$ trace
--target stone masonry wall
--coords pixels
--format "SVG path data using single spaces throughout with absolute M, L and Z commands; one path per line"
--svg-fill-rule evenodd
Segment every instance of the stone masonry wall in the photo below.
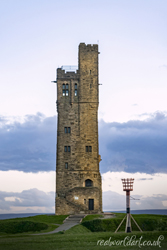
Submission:
M 99 157 L 98 134 L 98 63 L 98 45 L 90 45 L 80 44 L 79 49 L 79 70 L 76 72 L 66 72 L 58 67 L 57 72 L 57 106 L 58 114 L 57 147 L 56 174 L 56 214 L 66 214 L 84 212 L 90 213 L 101 212 L 102 210 L 102 201 L 101 178 L 99 171 Z M 63 84 L 68 84 L 68 95 L 63 95 Z M 89 210 L 89 199 L 94 199 L 94 210 Z M 93 184 L 91 187 L 85 187 L 85 182 L 87 179 L 91 180 Z M 65 127 L 70 129 L 70 133 L 65 133 Z M 91 152 L 86 152 L 86 147 L 91 147 Z M 77 84 L 77 95 L 75 95 L 75 84 Z M 65 152 L 65 147 L 67 147 L 67 152 Z M 70 152 L 68 152 L 68 147 L 70 147 Z

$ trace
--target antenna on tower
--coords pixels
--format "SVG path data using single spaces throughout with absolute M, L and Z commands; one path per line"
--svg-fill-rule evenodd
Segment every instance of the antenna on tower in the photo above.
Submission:
M 123 187 L 123 191 L 126 191 L 126 214 L 125 216 L 118 227 L 115 232 L 116 233 L 122 224 L 126 217 L 126 223 L 125 232 L 128 233 L 132 232 L 131 222 L 131 218 L 132 218 L 134 222 L 141 232 L 143 231 L 141 229 L 130 213 L 130 191 L 133 191 L 133 187 L 134 179 L 132 178 L 129 178 L 125 179 L 121 179 L 122 181 Z

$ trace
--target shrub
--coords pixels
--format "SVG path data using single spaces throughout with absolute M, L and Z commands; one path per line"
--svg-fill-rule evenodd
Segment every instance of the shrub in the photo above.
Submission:
M 48 225 L 43 223 L 34 222 L 30 221 L 21 221 L 19 222 L 0 222 L 0 232 L 8 233 L 13 234 L 26 232 L 33 231 L 31 232 L 40 231 L 48 228 Z

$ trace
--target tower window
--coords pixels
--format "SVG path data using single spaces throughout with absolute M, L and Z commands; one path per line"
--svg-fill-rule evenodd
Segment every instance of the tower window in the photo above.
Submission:
M 63 96 L 65 96 L 65 84 L 63 84 Z
M 64 133 L 71 133 L 71 127 L 64 127 Z
M 71 147 L 69 146 L 64 146 L 64 152 L 71 152 Z
M 67 97 L 69 92 L 68 88 L 68 84 L 66 84 L 66 95 Z
M 85 181 L 85 187 L 89 187 L 93 186 L 93 181 L 89 179 L 88 179 L 86 180 Z
M 63 84 L 62 88 L 63 90 L 63 96 L 68 96 L 69 94 L 69 85 L 67 84 Z
M 76 97 L 78 93 L 77 92 L 77 84 L 75 84 L 75 95 Z
M 68 162 L 65 162 L 65 169 L 68 169 Z
M 92 152 L 92 146 L 86 146 L 86 152 Z

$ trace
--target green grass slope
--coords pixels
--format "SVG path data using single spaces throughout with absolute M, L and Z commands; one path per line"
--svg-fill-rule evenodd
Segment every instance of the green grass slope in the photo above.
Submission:
M 126 214 L 117 214 L 115 218 L 109 219 L 105 219 L 99 220 L 97 216 L 90 216 L 84 219 L 83 223 L 89 222 L 98 223 L 94 221 L 101 221 L 99 225 L 105 226 L 105 232 L 93 232 L 82 224 L 75 226 L 68 230 L 63 233 L 57 233 L 49 235 L 32 235 L 25 233 L 19 234 L 11 234 L 1 235 L 0 240 L 0 250 L 47 250 L 45 249 L 53 250 L 57 250 L 61 249 L 66 250 L 98 250 L 109 249 L 116 250 L 129 249 L 133 250 L 138 249 L 149 250 L 158 249 L 167 250 L 167 241 L 166 220 L 167 216 L 149 215 L 134 215 L 134 217 L 138 222 L 140 226 L 145 223 L 150 231 L 136 232 L 132 226 L 133 232 L 128 234 L 122 232 L 126 228 L 124 227 L 117 233 L 112 232 L 113 228 L 110 230 L 112 224 L 113 226 L 116 220 L 118 224 L 125 215 Z M 62 223 L 66 216 L 64 217 L 60 216 L 39 216 L 0 221 L 0 225 L 3 222 L 21 222 L 32 221 L 35 223 L 44 223 L 48 225 L 48 228 L 55 223 L 59 224 Z M 159 231 L 154 230 L 160 230 L 161 227 L 165 230 Z M 46 231 L 48 229 L 40 231 Z M 158 225 L 160 227 L 155 227 Z M 155 225 L 153 228 L 153 224 Z
M 0 235 L 9 234 L 14 234 L 25 233 L 44 232 L 53 231 L 56 227 L 57 229 L 58 225 L 63 224 L 63 222 L 67 216 L 68 215 L 62 215 L 58 216 L 54 215 L 40 215 L 36 216 L 22 218 L 18 218 L 12 219 L 0 220 Z
M 87 216 L 82 222 L 82 225 L 86 227 L 89 230 L 93 232 L 115 232 L 115 231 L 121 222 L 125 215 L 126 214 L 116 214 L 116 217 L 109 219 L 95 219 L 87 220 Z M 160 231 L 167 231 L 167 216 L 163 215 L 133 215 L 133 217 L 142 230 L 143 231 L 155 231 L 153 230 Z M 132 219 L 131 220 L 132 230 L 135 231 L 139 231 L 138 227 L 136 225 Z M 119 230 L 120 231 L 124 231 L 125 229 L 126 220 L 125 219 Z
M 134 250 L 138 249 L 149 250 L 158 250 L 156 249 L 167 250 L 167 232 L 163 231 L 164 232 L 156 232 L 132 233 L 127 235 L 126 233 L 116 233 L 106 232 L 94 233 L 90 232 L 86 233 L 82 233 L 66 234 L 58 234 L 34 236 L 29 235 L 20 237 L 22 236 L 2 237 L 0 239 L 0 249 L 3 250 L 48 250 L 46 249 L 53 250 L 61 250 L 59 249 L 68 250 L 98 250 L 109 249 L 116 250 L 127 249 Z M 138 245 L 125 245 L 121 244 L 121 241 L 125 240 L 125 244 L 129 243 L 128 239 L 125 238 L 135 236 L 137 242 L 142 236 L 141 245 L 145 242 L 152 243 L 155 241 L 157 241 L 161 234 L 162 236 L 163 234 L 164 240 L 160 241 L 160 244 L 156 246 L 143 246 L 139 247 Z M 110 238 L 111 246 L 100 245 L 99 241 L 102 242 L 102 241 L 107 242 Z M 132 242 L 133 244 L 136 242 Z

